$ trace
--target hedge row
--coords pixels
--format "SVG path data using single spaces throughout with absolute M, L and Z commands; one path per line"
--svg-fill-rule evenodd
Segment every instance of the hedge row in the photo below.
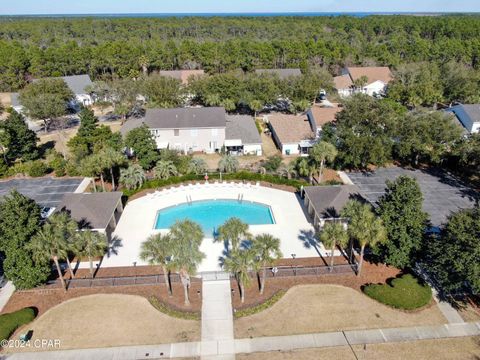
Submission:
M 291 186 L 300 189 L 301 186 L 308 186 L 307 181 L 296 179 L 287 179 L 276 175 L 255 173 L 244 171 L 227 174 L 222 174 L 222 180 L 231 180 L 260 181 L 266 182 L 278 185 L 282 185 Z M 178 176 L 163 180 L 156 179 L 148 180 L 138 189 L 132 190 L 123 190 L 124 194 L 129 197 L 143 190 L 164 187 L 191 181 L 204 181 L 204 175 L 189 174 L 189 175 Z M 220 173 L 213 173 L 208 175 L 210 181 L 220 180 Z
M 188 320 L 200 320 L 201 317 L 199 313 L 184 311 L 177 310 L 170 307 L 162 302 L 157 298 L 152 296 L 148 299 L 150 303 L 154 308 L 163 313 L 169 316 L 181 319 Z
M 277 291 L 274 295 L 264 302 L 258 305 L 251 307 L 235 311 L 235 318 L 239 318 L 247 316 L 250 316 L 265 310 L 269 308 L 279 301 L 286 293 L 285 289 Z

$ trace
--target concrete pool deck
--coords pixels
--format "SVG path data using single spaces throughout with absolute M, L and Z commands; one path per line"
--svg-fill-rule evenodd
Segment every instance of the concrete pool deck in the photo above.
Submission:
M 101 267 L 119 267 L 137 265 L 148 265 L 139 259 L 140 246 L 151 234 L 167 231 L 154 229 L 158 210 L 192 201 L 223 199 L 232 199 L 237 200 L 243 195 L 243 201 L 253 201 L 270 206 L 275 220 L 275 224 L 263 225 L 250 225 L 250 231 L 253 235 L 268 233 L 278 237 L 281 241 L 281 249 L 284 257 L 289 258 L 293 253 L 298 258 L 319 256 L 317 249 L 309 245 L 314 233 L 313 227 L 306 216 L 302 202 L 294 193 L 261 186 L 227 183 L 216 184 L 210 183 L 175 188 L 156 192 L 128 202 L 112 236 L 122 244 L 116 250 L 116 254 L 105 255 Z M 218 263 L 225 246 L 221 243 L 213 243 L 213 238 L 205 238 L 200 248 L 206 256 L 199 268 L 199 272 L 217 271 L 222 269 Z M 325 254 L 325 250 L 320 246 L 318 250 Z

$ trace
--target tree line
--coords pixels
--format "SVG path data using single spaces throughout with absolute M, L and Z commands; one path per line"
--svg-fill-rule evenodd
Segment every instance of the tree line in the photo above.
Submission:
M 210 73 L 221 73 L 239 69 L 299 67 L 305 69 L 309 66 L 323 66 L 333 73 L 337 73 L 340 66 L 357 64 L 364 65 L 378 64 L 396 67 L 404 63 L 428 62 L 442 64 L 452 60 L 478 70 L 480 49 L 480 20 L 478 16 L 456 16 L 431 17 L 401 16 L 375 16 L 362 18 L 344 17 L 208 18 L 128 19 L 48 19 L 0 18 L 0 91 L 12 91 L 23 87 L 28 79 L 88 73 L 95 79 L 137 77 L 145 68 L 149 73 L 160 70 L 201 68 Z

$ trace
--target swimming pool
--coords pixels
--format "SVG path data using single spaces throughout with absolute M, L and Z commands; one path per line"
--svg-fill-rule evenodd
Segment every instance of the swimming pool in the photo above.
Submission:
M 228 200 L 206 200 L 204 201 L 197 201 L 190 203 L 186 203 L 160 210 L 157 213 L 155 224 L 155 229 L 168 229 L 178 220 L 188 219 L 196 222 L 200 224 L 205 234 L 213 234 L 217 228 L 230 218 L 236 217 L 250 225 L 274 224 L 275 222 L 271 209 L 268 205 L 248 201 Z

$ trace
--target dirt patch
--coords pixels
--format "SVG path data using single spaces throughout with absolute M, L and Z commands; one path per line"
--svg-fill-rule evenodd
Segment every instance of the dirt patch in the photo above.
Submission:
M 31 324 L 24 328 L 33 331 L 32 340 L 39 339 L 60 339 L 62 349 L 123 346 L 193 341 L 200 339 L 200 322 L 196 321 L 176 319 L 161 313 L 152 306 L 145 298 L 138 296 L 113 294 L 107 295 L 103 294 L 87 296 L 67 301 L 51 309 Z
M 291 351 L 283 351 L 259 353 L 246 354 L 236 355 L 237 360 L 323 360 L 339 359 L 346 360 L 403 360 L 406 358 L 412 359 L 433 360 L 443 359 L 448 360 L 474 360 L 479 358 L 480 354 L 480 337 L 466 337 L 464 338 L 434 340 L 426 340 L 411 342 L 369 345 L 365 348 L 360 345 L 354 345 L 353 350 L 348 347 L 340 347 Z

